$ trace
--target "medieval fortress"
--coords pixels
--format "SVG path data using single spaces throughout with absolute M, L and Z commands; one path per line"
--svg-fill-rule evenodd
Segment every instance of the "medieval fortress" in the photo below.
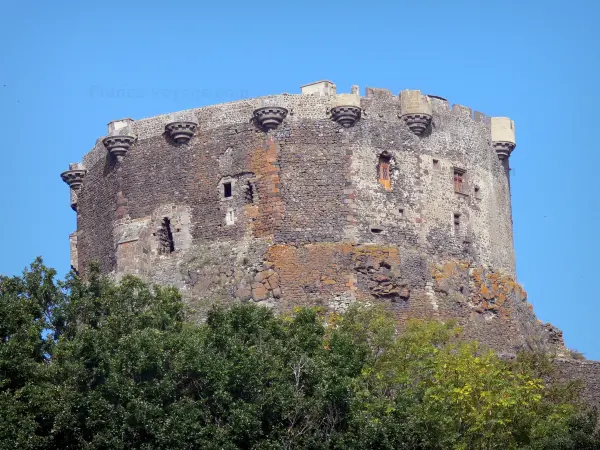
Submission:
M 413 317 L 458 320 L 467 335 L 511 355 L 522 348 L 554 349 L 566 370 L 592 380 L 590 389 L 600 397 L 600 364 L 570 359 L 559 330 L 537 320 L 522 288 L 516 283 L 512 225 L 509 160 L 516 143 L 514 122 L 506 117 L 492 117 L 415 90 L 405 90 L 396 96 L 387 89 L 367 88 L 364 97 L 354 85 L 349 93 L 338 94 L 332 81 L 321 81 L 302 86 L 300 94 L 283 94 L 214 105 L 141 120 L 124 119 L 110 122 L 108 131 L 84 157 L 61 175 L 71 190 L 71 206 L 77 213 L 77 230 L 70 235 L 72 266 L 84 276 L 88 262 L 97 261 L 103 272 L 119 277 L 127 273 L 180 288 L 192 312 L 201 316 L 212 304 L 248 300 L 284 311 L 296 306 L 317 305 L 340 311 L 353 302 L 385 302 L 402 322 Z

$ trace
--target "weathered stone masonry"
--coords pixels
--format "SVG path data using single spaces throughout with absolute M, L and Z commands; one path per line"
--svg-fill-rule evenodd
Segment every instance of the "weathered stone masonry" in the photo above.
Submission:
M 363 98 L 354 85 L 351 94 L 337 94 L 334 83 L 325 81 L 303 86 L 301 94 L 285 94 L 205 107 L 136 121 L 129 119 L 110 122 L 107 136 L 98 140 L 93 149 L 61 176 L 71 186 L 71 204 L 77 213 L 77 231 L 71 234 L 71 264 L 85 276 L 86 265 L 96 259 L 104 272 L 118 277 L 131 272 L 152 281 L 179 286 L 195 314 L 202 316 L 211 303 L 252 301 L 284 311 L 296 305 L 321 305 L 340 311 L 354 301 L 383 302 L 395 311 L 401 324 L 410 317 L 454 318 L 465 327 L 465 333 L 509 355 L 525 347 L 557 350 L 562 356 L 568 355 L 560 339 L 536 319 L 522 289 L 516 284 L 509 182 L 509 156 L 515 146 L 514 122 L 507 118 L 492 118 L 436 97 L 408 90 L 396 95 L 385 89 L 367 88 Z M 594 373 L 589 364 L 579 372 Z

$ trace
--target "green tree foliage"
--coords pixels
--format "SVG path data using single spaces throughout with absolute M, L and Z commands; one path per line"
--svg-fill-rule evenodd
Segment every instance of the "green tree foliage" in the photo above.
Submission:
M 54 281 L 55 273 L 38 260 L 20 277 L 0 277 L 0 449 L 402 449 L 600 449 L 600 436 L 594 431 L 598 417 L 578 403 L 577 386 L 541 381 L 551 379 L 551 364 L 541 355 L 524 354 L 511 363 L 500 360 L 493 352 L 460 340 L 460 330 L 452 324 L 413 321 L 399 334 L 394 319 L 381 308 L 354 307 L 342 315 L 325 315 L 314 309 L 302 308 L 287 316 L 277 317 L 270 310 L 246 304 L 210 312 L 204 324 L 187 323 L 180 295 L 174 288 L 152 286 L 128 276 L 117 284 L 101 277 L 93 268 L 86 283 L 71 275 L 65 282 Z

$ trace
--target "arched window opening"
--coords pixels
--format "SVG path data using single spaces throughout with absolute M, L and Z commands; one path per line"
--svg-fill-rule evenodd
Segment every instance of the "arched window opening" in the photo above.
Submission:
M 389 191 L 391 190 L 391 186 L 390 163 L 391 159 L 390 155 L 386 154 L 387 153 L 382 153 L 379 158 L 378 169 L 378 180 L 381 185 L 383 185 L 386 190 Z

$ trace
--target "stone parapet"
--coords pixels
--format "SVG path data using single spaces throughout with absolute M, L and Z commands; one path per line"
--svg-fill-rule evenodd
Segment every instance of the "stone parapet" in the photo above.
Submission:
M 333 83 L 326 81 L 306 85 L 303 89 L 304 94 L 286 94 L 266 96 L 207 106 L 138 120 L 122 119 L 109 123 L 110 134 L 114 135 L 126 133 L 139 141 L 162 135 L 165 131 L 165 125 L 177 117 L 186 117 L 185 121 L 198 123 L 195 133 L 205 133 L 218 128 L 232 126 L 241 126 L 248 123 L 252 118 L 255 110 L 268 106 L 275 106 L 289 110 L 285 121 L 322 120 L 331 120 L 332 100 L 338 103 L 334 106 L 348 106 L 339 104 L 351 98 L 354 104 L 357 98 L 360 104 L 352 106 L 361 107 L 361 117 L 370 121 L 393 122 L 410 120 L 414 129 L 422 129 L 422 123 L 427 121 L 427 115 L 431 115 L 434 123 L 438 121 L 450 125 L 449 121 L 460 121 L 464 125 L 470 121 L 473 127 L 490 127 L 490 118 L 481 113 L 459 105 L 451 106 L 446 100 L 436 97 L 422 95 L 419 91 L 404 91 L 399 95 L 395 95 L 389 90 L 370 87 L 366 88 L 366 96 L 360 97 L 356 88 L 352 94 L 342 94 L 336 95 Z M 94 147 L 82 160 L 88 168 L 106 155 L 106 150 L 100 138 Z M 405 114 L 415 114 L 409 119 L 401 118 Z

